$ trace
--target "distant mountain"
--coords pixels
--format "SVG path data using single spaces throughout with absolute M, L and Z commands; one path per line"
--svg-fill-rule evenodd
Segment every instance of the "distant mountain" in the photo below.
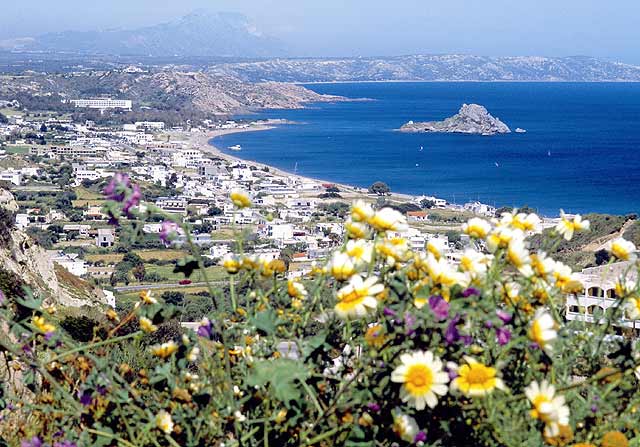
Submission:
M 236 76 L 246 81 L 316 82 L 363 81 L 561 81 L 582 81 L 587 82 L 610 81 L 640 81 L 640 67 L 616 62 L 581 56 L 556 58 L 552 57 L 487 57 L 464 55 L 413 55 L 407 56 L 376 58 L 288 59 L 220 64 L 210 68 L 212 73 Z
M 91 54 L 157 56 L 204 57 L 278 57 L 286 54 L 283 45 L 275 39 L 263 35 L 244 15 L 233 13 L 212 13 L 202 9 L 172 22 L 130 30 L 117 29 L 113 30 L 80 32 L 81 31 L 69 31 L 45 34 L 38 37 L 17 39 L 0 42 L 0 48 L 34 51 L 63 52 Z

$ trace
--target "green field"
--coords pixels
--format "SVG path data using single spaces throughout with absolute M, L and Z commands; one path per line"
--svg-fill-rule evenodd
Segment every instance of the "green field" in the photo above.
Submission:
M 177 282 L 186 278 L 182 273 L 174 273 L 174 264 L 160 266 L 151 264 L 145 264 L 146 273 L 151 273 L 153 272 L 165 278 L 170 282 Z M 210 281 L 216 281 L 226 279 L 227 275 L 224 269 L 220 266 L 213 266 L 205 269 Z M 193 282 L 203 282 L 204 278 L 200 270 L 196 270 L 189 279 Z
M 20 145 L 16 146 L 6 146 L 5 150 L 7 154 L 28 154 L 30 149 L 30 146 Z

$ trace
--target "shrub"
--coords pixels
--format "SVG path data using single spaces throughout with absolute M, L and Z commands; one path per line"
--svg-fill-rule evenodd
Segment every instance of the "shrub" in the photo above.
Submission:
M 11 234 L 15 226 L 15 214 L 4 207 L 0 207 L 0 248 L 7 246 L 11 239 Z
M 607 312 L 593 312 L 594 323 L 564 320 L 567 295 L 579 293 L 583 286 L 569 268 L 534 248 L 520 226 L 539 233 L 536 216 L 507 216 L 498 223 L 474 219 L 462 228 L 472 242 L 458 266 L 436 251 L 412 252 L 407 240 L 394 234 L 407 226 L 404 217 L 385 208 L 361 224 L 368 230 L 337 249 L 326 265 L 317 265 L 308 277 L 286 280 L 283 263 L 241 253 L 225 259 L 229 285 L 208 284 L 208 296 L 197 302 L 203 311 L 210 297 L 210 312 L 193 331 L 184 331 L 176 319 L 176 308 L 145 292 L 118 315 L 108 311 L 108 335 L 103 341 L 76 342 L 56 327 L 55 317 L 36 300 L 24 300 L 30 312 L 21 318 L 0 306 L 1 323 L 22 338 L 0 337 L 0 344 L 21 374 L 19 386 L 27 395 L 8 398 L 12 416 L 30 420 L 16 434 L 0 424 L 0 430 L 12 445 L 36 436 L 38 443 L 71 442 L 81 445 L 132 445 L 141 446 L 218 445 L 249 446 L 372 445 L 487 446 L 528 447 L 590 442 L 596 438 L 609 445 L 637 444 L 635 407 L 640 399 L 640 346 L 630 336 L 610 337 L 625 311 L 632 317 L 640 316 L 640 292 L 637 282 L 618 283 L 619 296 Z M 190 255 L 175 268 L 188 276 L 203 265 L 199 250 L 192 246 Z M 563 240 L 558 231 L 544 235 L 543 247 L 553 247 Z M 15 384 L 15 373 L 3 382 L 5 389 Z M 189 316 L 197 318 L 194 300 Z M 640 264 L 634 259 L 633 270 L 638 272 Z

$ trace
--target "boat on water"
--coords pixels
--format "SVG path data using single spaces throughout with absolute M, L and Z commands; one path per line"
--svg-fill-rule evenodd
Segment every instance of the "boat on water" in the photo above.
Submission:
M 228 149 L 231 150 L 235 151 L 239 151 L 243 148 L 239 145 L 235 145 L 233 146 L 229 146 Z
M 521 128 L 516 128 L 515 131 L 517 133 L 526 133 L 527 131 L 525 129 Z

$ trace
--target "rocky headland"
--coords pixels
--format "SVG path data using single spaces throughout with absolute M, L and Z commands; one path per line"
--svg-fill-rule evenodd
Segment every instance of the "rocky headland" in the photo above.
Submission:
M 485 107 L 477 104 L 463 104 L 458 113 L 455 115 L 442 121 L 416 122 L 410 121 L 402 126 L 399 130 L 403 132 L 425 132 L 458 133 L 489 135 L 502 134 L 511 132 L 510 128 L 498 118 L 492 116 Z

